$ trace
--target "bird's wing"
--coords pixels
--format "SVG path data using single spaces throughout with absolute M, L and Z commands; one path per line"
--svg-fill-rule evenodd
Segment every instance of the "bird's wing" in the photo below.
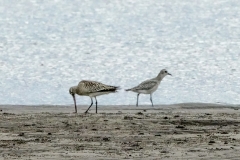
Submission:
M 115 91 L 119 88 L 115 86 L 106 85 L 102 83 L 94 81 L 82 80 L 83 81 L 79 82 L 79 85 L 81 85 L 81 88 L 85 91 L 89 93 L 101 92 L 114 91 Z
M 152 80 L 148 80 L 143 82 L 142 83 L 135 87 L 130 90 L 149 90 L 153 88 L 153 87 L 157 85 L 157 81 Z

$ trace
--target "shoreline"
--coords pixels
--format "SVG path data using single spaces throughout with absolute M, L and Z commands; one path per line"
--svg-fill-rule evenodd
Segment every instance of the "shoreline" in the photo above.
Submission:
M 134 105 L 99 105 L 98 108 L 99 113 L 105 113 L 105 112 L 109 113 L 111 112 L 115 113 L 121 111 L 124 113 L 130 111 L 137 111 L 146 110 L 152 112 L 162 110 L 187 110 L 189 109 L 194 110 L 198 110 L 219 109 L 231 109 L 236 110 L 240 109 L 240 104 L 224 104 L 204 103 L 178 103 L 180 104 L 160 105 L 156 105 L 153 107 L 149 105 L 140 105 L 137 107 Z M 3 112 L 25 113 L 39 113 L 43 111 L 45 112 L 58 113 L 70 113 L 74 111 L 74 107 L 71 103 L 70 105 L 0 105 L 0 109 Z M 78 110 L 78 113 L 83 113 L 88 107 L 88 105 L 79 105 L 77 106 Z M 95 105 L 93 105 L 90 110 L 90 112 L 94 113 L 95 107 Z

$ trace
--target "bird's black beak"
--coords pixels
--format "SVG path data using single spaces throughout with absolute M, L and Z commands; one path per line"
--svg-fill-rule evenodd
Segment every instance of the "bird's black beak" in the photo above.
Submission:
M 77 108 L 76 103 L 75 94 L 71 94 L 73 98 L 74 101 L 75 111 L 74 113 L 77 113 Z
M 168 73 L 168 75 L 172 76 L 172 74 Z

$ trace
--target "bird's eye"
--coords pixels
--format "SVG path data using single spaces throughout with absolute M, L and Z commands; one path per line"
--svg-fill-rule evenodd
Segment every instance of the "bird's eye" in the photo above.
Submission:
M 164 72 L 167 73 L 167 71 Z

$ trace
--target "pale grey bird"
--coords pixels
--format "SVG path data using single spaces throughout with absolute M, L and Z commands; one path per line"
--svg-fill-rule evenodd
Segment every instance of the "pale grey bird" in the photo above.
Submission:
M 138 93 L 137 96 L 137 101 L 136 106 L 138 106 L 138 99 L 140 94 L 150 94 L 150 100 L 152 104 L 153 107 L 152 94 L 152 93 L 156 91 L 162 79 L 167 75 L 171 75 L 166 69 L 162 69 L 158 75 L 158 76 L 152 79 L 147 80 L 143 82 L 137 86 L 130 89 L 126 89 L 126 91 L 132 91 Z
M 102 95 L 116 92 L 119 88 L 119 87 L 107 85 L 104 84 L 99 82 L 86 80 L 83 80 L 79 82 L 78 86 L 74 86 L 69 89 L 69 92 L 72 96 L 74 101 L 75 109 L 75 113 L 77 113 L 77 107 L 76 103 L 75 94 L 77 94 L 81 96 L 89 96 L 91 99 L 91 103 L 89 107 L 85 112 L 86 114 L 91 107 L 93 103 L 92 97 L 93 98 L 94 96 L 96 103 L 96 114 L 97 112 L 97 101 L 96 97 Z

